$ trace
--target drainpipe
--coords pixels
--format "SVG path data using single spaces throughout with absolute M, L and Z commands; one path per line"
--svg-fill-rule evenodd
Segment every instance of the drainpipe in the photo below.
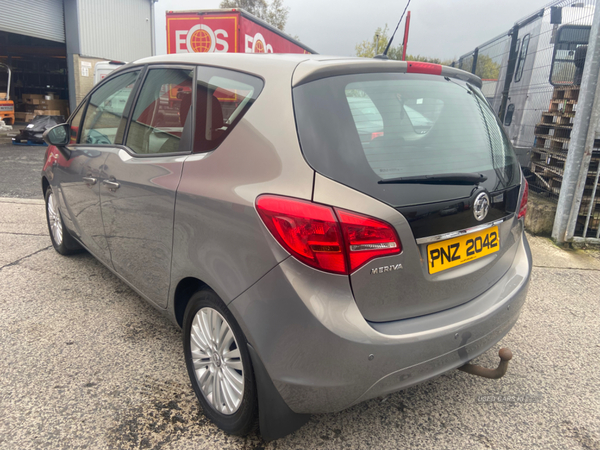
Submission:
M 150 15 L 151 37 L 151 55 L 154 56 L 156 55 L 155 28 L 155 11 L 154 7 L 155 3 L 159 0 L 150 0 L 150 10 L 151 8 Z

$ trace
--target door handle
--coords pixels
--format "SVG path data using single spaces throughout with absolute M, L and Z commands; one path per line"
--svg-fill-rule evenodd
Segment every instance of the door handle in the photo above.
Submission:
M 113 192 L 117 190 L 120 186 L 119 182 L 107 180 L 103 180 L 103 185 Z
M 96 184 L 97 182 L 97 178 L 91 177 L 82 177 L 83 180 L 88 186 L 92 186 Z

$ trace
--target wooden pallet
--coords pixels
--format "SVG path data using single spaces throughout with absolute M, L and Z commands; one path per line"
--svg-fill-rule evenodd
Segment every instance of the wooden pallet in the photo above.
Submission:
M 541 121 L 539 125 L 545 124 L 560 125 L 572 125 L 574 120 L 575 115 L 574 111 L 573 113 L 548 112 L 547 112 L 542 113 Z
M 560 194 L 568 152 L 579 96 L 579 86 L 565 86 L 554 88 L 548 111 L 541 113 L 540 121 L 534 128 L 535 141 L 531 154 L 531 172 L 534 177 L 532 181 L 536 185 L 555 195 Z M 577 222 L 585 222 L 590 203 L 596 175 L 600 167 L 600 141 L 596 139 L 588 172 L 580 209 Z M 598 215 L 600 211 L 600 191 L 594 200 L 594 215 L 590 221 L 590 229 L 597 229 L 600 225 Z
M 567 86 L 555 87 L 553 93 L 552 100 L 573 100 L 576 102 L 578 101 L 580 86 L 578 85 L 571 85 Z

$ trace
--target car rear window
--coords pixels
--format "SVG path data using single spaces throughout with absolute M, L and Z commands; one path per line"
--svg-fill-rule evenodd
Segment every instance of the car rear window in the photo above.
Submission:
M 518 183 L 519 168 L 514 152 L 492 110 L 479 90 L 461 81 L 433 75 L 386 73 L 337 76 L 314 81 L 294 88 L 294 102 L 299 137 L 303 152 L 308 162 L 317 172 L 381 199 L 395 206 L 440 201 L 469 195 L 465 187 L 418 185 L 421 192 L 414 194 L 415 186 L 382 184 L 376 182 L 393 178 L 454 173 L 481 173 L 489 177 L 484 186 L 491 192 L 501 190 Z

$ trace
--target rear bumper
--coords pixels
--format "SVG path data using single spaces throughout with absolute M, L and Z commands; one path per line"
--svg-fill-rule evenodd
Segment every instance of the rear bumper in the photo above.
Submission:
M 492 288 L 468 303 L 443 311 L 425 316 L 384 323 L 368 323 L 360 313 L 354 301 L 347 277 L 330 275 L 312 269 L 291 258 L 285 260 L 229 305 L 251 344 L 255 349 L 283 400 L 295 413 L 319 413 L 339 411 L 359 402 L 411 386 L 460 366 L 491 348 L 510 330 L 517 320 L 526 297 L 531 270 L 531 252 L 523 234 L 512 267 Z

